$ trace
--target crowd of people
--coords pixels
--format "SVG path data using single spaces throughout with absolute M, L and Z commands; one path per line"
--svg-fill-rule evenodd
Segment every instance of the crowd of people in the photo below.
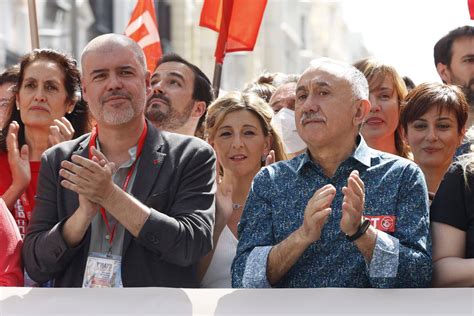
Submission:
M 105 34 L 92 39 L 83 50 L 80 70 L 74 58 L 53 49 L 34 49 L 0 76 L 0 286 L 83 287 L 189 287 L 193 288 L 340 287 L 409 288 L 418 287 L 474 287 L 474 27 L 464 26 L 451 31 L 434 45 L 435 66 L 443 83 L 428 82 L 417 85 L 386 62 L 368 58 L 350 64 L 327 58 L 314 59 L 301 74 L 265 73 L 239 91 L 230 91 L 215 99 L 210 80 L 200 68 L 174 53 L 163 54 L 152 74 L 147 71 L 144 53 L 135 41 L 123 35 Z

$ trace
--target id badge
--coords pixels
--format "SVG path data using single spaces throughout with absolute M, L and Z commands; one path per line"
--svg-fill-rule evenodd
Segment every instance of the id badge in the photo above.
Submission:
M 121 256 L 98 253 L 93 252 L 89 254 L 87 261 L 82 288 L 102 288 L 123 287 L 121 276 Z

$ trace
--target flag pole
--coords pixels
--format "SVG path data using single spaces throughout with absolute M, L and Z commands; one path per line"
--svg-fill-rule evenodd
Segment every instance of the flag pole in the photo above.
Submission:
M 213 84 L 214 98 L 217 99 L 219 95 L 220 86 L 221 82 L 222 66 L 222 64 L 216 61 L 215 63 L 213 79 Z
M 34 49 L 39 48 L 39 40 L 38 27 L 36 9 L 36 4 L 35 0 L 28 0 L 28 9 L 29 21 L 30 29 L 31 45 L 32 49 Z
M 219 94 L 223 64 L 224 60 L 229 29 L 233 6 L 235 0 L 223 0 L 222 11 L 222 17 L 220 29 L 217 41 L 215 55 L 216 59 L 215 64 L 213 82 L 214 95 L 216 99 Z

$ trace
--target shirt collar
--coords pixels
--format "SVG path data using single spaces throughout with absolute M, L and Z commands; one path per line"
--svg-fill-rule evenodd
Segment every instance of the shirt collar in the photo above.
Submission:
M 123 168 L 128 168 L 135 162 L 136 158 L 137 146 L 135 146 L 128 149 L 128 152 L 130 156 L 130 159 L 122 164 L 121 166 L 118 166 L 117 170 Z M 100 151 L 100 144 L 97 140 L 96 148 Z
M 366 143 L 362 136 L 359 134 L 356 139 L 357 146 L 355 150 L 348 159 L 352 158 L 358 161 L 367 167 L 371 167 L 371 159 L 372 157 L 371 150 Z M 309 163 L 313 163 L 310 156 L 309 149 L 306 149 L 304 153 L 301 156 L 301 160 L 297 167 L 297 172 L 300 172 L 305 165 Z

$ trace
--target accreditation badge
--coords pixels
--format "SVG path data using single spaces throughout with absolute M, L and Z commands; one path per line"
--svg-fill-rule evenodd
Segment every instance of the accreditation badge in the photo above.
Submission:
M 93 252 L 89 254 L 86 265 L 82 287 L 85 288 L 113 288 L 111 287 L 119 288 L 123 287 L 121 276 L 121 256 L 98 253 Z

